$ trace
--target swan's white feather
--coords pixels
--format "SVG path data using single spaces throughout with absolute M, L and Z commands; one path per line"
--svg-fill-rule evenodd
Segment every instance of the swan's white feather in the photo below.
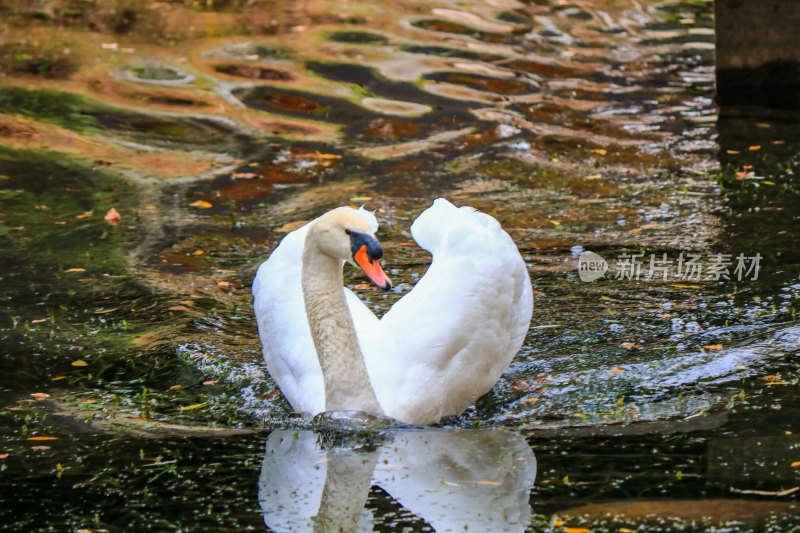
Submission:
M 373 388 L 385 413 L 400 420 L 417 423 L 433 423 L 443 416 L 458 414 L 495 384 L 523 343 L 530 321 L 533 305 L 532 291 L 526 267 L 514 243 L 494 218 L 468 207 L 457 208 L 444 199 L 439 199 L 418 217 L 411 228 L 413 238 L 433 255 L 432 264 L 413 289 L 396 303 L 380 320 L 350 290 L 344 289 Z M 267 368 L 295 410 L 302 412 L 318 413 L 324 410 L 324 390 L 322 376 L 305 314 L 300 277 L 302 252 L 306 231 L 305 226 L 287 235 L 265 263 L 261 265 L 254 281 L 255 310 Z M 358 211 L 374 228 L 378 225 L 373 214 L 362 209 Z

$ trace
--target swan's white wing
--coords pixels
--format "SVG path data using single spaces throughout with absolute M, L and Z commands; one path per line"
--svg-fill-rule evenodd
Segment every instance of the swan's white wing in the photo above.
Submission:
M 359 339 L 364 350 L 367 367 L 379 401 L 387 414 L 401 420 L 431 423 L 446 415 L 457 414 L 492 388 L 521 346 L 529 327 L 533 303 L 532 291 L 526 267 L 514 243 L 493 218 L 470 208 L 457 208 L 445 200 L 439 199 L 413 223 L 411 230 L 416 241 L 434 255 L 431 266 L 413 289 L 390 309 L 375 328 L 359 330 Z
M 315 414 L 325 410 L 324 383 L 308 323 L 302 295 L 301 275 L 302 253 L 308 228 L 305 226 L 288 234 L 265 262 L 261 264 L 253 282 L 254 308 L 267 369 L 295 411 Z M 358 331 L 371 328 L 377 323 L 377 319 L 370 309 L 350 290 L 344 288 L 347 303 Z M 360 208 L 359 212 L 373 228 L 377 228 L 375 216 Z

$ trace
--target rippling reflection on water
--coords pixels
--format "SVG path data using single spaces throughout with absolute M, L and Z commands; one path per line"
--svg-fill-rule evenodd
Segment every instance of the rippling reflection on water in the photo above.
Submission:
M 16 378 L 0 391 L 8 468 L 31 505 L 50 491 L 76 486 L 88 491 L 62 503 L 51 493 L 45 508 L 71 526 L 88 526 L 81 516 L 86 503 L 116 494 L 141 507 L 141 518 L 116 513 L 99 525 L 167 523 L 168 511 L 148 505 L 148 486 L 166 502 L 173 489 L 191 492 L 197 507 L 177 522 L 203 527 L 224 524 L 240 501 L 221 495 L 223 512 L 204 523 L 199 508 L 218 497 L 180 477 L 198 464 L 250 486 L 249 505 L 257 489 L 241 476 L 263 447 L 246 439 L 197 446 L 197 435 L 228 434 L 231 427 L 298 425 L 263 368 L 248 288 L 256 267 L 293 224 L 339 205 L 364 203 L 378 213 L 386 264 L 398 286 L 389 296 L 361 286 L 363 279 L 349 272 L 347 280 L 380 313 L 422 276 L 429 258 L 411 242 L 408 225 L 437 195 L 493 213 L 518 243 L 538 292 L 532 327 L 522 352 L 494 390 L 445 426 L 517 426 L 530 435 L 540 464 L 533 511 L 549 514 L 596 501 L 730 498 L 729 487 L 777 492 L 797 485 L 793 453 L 797 403 L 798 301 L 798 115 L 755 108 L 714 108 L 711 5 L 701 2 L 503 2 L 291 3 L 203 8 L 168 2 L 149 5 L 121 27 L 107 11 L 94 21 L 57 10 L 11 17 L 0 50 L 0 138 L 0 247 L 2 251 L 0 302 L 9 320 L 0 325 L 1 369 Z M 613 272 L 592 284 L 579 281 L 576 262 L 585 249 L 613 262 L 624 253 L 672 259 L 669 279 L 617 279 Z M 682 280 L 675 276 L 680 253 L 762 255 L 758 280 Z M 174 475 L 140 439 L 141 435 L 173 435 L 162 449 L 182 467 Z M 403 498 L 379 482 L 366 495 L 382 511 Z M 773 504 L 712 518 L 738 520 L 787 510 Z M 117 476 L 129 464 L 159 468 L 160 476 Z M 101 216 L 113 206 L 123 215 L 119 226 L 109 226 Z M 28 519 L 9 508 L 13 525 L 55 523 Z M 47 484 L 58 463 L 70 482 Z M 304 433 L 315 453 L 336 454 Z M 661 515 L 690 517 L 665 503 Z M 53 436 L 62 442 L 26 441 L 31 436 Z M 120 442 L 119 461 L 103 461 Z M 75 428 L 106 436 L 82 436 Z

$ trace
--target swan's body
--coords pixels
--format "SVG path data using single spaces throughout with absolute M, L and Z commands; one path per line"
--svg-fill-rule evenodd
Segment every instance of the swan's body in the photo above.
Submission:
M 259 270 L 253 284 L 257 320 L 267 368 L 295 411 L 315 414 L 327 410 L 375 410 L 364 387 L 371 388 L 382 413 L 407 423 L 432 424 L 444 416 L 458 414 L 492 388 L 521 346 L 528 329 L 534 302 L 528 272 L 516 246 L 494 218 L 469 208 L 457 208 L 441 198 L 419 216 L 410 229 L 416 242 L 434 255 L 431 266 L 415 287 L 379 320 L 350 290 L 341 287 L 341 269 L 345 256 L 325 268 L 328 273 L 338 268 L 338 287 L 335 276 L 313 282 L 302 274 L 310 274 L 302 260 L 312 260 L 307 236 L 315 234 L 315 226 L 330 213 L 287 235 Z M 343 295 L 357 339 L 356 353 L 343 354 L 340 348 L 319 356 L 309 322 L 317 319 L 307 312 L 306 296 L 316 291 L 329 306 Z M 334 397 L 336 405 L 326 405 L 326 386 L 331 380 L 323 378 L 320 362 L 335 360 L 334 371 L 343 377 L 357 374 L 350 366 L 360 354 L 368 375 L 368 384 L 358 375 L 350 385 L 339 388 Z M 329 314 L 336 315 L 340 325 L 328 328 L 326 335 L 352 352 L 353 347 L 344 339 L 348 321 L 337 315 L 346 314 L 343 307 Z M 373 232 L 378 228 L 374 216 L 367 211 L 343 208 L 359 219 L 360 231 Z

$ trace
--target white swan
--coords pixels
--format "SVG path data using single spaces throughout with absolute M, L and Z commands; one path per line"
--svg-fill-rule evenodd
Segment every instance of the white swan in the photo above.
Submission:
M 408 423 L 430 424 L 447 415 L 456 415 L 492 388 L 521 346 L 528 330 L 533 308 L 533 295 L 526 267 L 514 243 L 494 218 L 468 207 L 457 208 L 444 199 L 437 199 L 410 227 L 416 243 L 433 254 L 432 264 L 418 283 L 379 320 L 354 293 L 342 286 L 342 266 L 345 261 L 358 263 L 376 284 L 388 289 L 391 285 L 377 262 L 383 252 L 374 236 L 378 224 L 371 212 L 346 207 L 335 209 L 286 236 L 259 269 L 253 283 L 254 307 L 268 371 L 295 411 L 316 414 L 323 411 L 358 410 L 383 414 Z

